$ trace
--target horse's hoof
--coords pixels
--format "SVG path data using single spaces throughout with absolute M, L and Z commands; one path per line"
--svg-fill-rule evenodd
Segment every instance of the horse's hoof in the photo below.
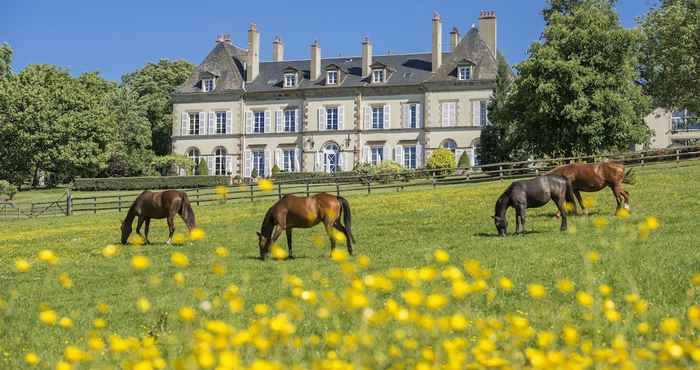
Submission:
M 169 238 L 166 242 L 167 245 L 171 245 L 171 241 Z

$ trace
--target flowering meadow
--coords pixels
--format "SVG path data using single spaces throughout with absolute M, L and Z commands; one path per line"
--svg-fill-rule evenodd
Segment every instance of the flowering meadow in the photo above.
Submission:
M 256 231 L 270 202 L 242 202 L 195 207 L 199 229 L 185 235 L 182 220 L 177 221 L 176 245 L 164 245 L 168 230 L 164 221 L 153 220 L 149 246 L 134 236 L 128 246 L 119 245 L 119 213 L 2 222 L 0 252 L 0 368 L 75 369 L 319 369 L 421 369 L 540 368 L 544 369 L 627 368 L 700 368 L 700 257 L 698 236 L 700 199 L 697 195 L 700 165 L 680 168 L 664 167 L 638 169 L 638 185 L 627 187 L 632 197 L 632 213 L 614 213 L 614 199 L 609 191 L 583 195 L 591 213 L 573 218 L 568 232 L 559 232 L 554 205 L 529 210 L 525 236 L 497 237 L 491 217 L 495 200 L 509 183 L 503 182 L 367 195 L 346 195 L 352 208 L 356 256 L 347 256 L 342 239 L 332 256 L 322 227 L 294 231 L 295 260 L 285 260 L 286 242 L 283 236 L 273 250 L 274 259 L 262 262 L 258 258 Z M 512 233 L 515 220 L 511 209 L 508 222 Z

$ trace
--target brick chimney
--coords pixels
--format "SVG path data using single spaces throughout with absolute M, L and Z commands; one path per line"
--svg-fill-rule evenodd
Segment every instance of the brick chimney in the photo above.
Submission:
M 255 23 L 251 23 L 250 27 L 248 31 L 248 51 L 246 67 L 246 82 L 251 82 L 258 76 L 259 72 L 259 67 L 260 37 Z
M 231 39 L 230 34 L 229 34 L 223 33 L 225 34 L 221 34 L 217 35 L 216 43 L 231 43 Z
M 370 67 L 372 63 L 372 44 L 368 37 L 365 36 L 362 43 L 362 76 L 364 77 L 368 76 L 371 72 Z
M 282 41 L 280 37 L 276 36 L 273 41 L 273 61 L 278 62 L 283 61 L 284 59 L 284 46 Z
M 442 39 L 441 20 L 440 15 L 436 12 L 434 12 L 432 20 L 432 71 L 435 72 L 439 69 L 442 63 Z
M 486 11 L 484 10 L 480 12 L 479 23 L 479 31 L 481 39 L 486 43 L 495 58 L 497 54 L 497 20 L 495 11 Z
M 311 45 L 311 50 L 310 73 L 310 80 L 317 80 L 321 75 L 321 48 L 319 43 L 316 39 Z
M 450 33 L 450 45 L 451 51 L 454 51 L 458 44 L 460 40 L 460 33 L 458 28 L 457 27 L 453 27 L 452 31 Z

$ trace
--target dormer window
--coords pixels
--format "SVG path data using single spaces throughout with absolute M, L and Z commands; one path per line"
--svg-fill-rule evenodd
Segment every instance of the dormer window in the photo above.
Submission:
M 458 66 L 457 75 L 459 80 L 470 80 L 472 76 L 472 73 L 471 66 L 468 65 Z
M 331 71 L 327 71 L 327 75 L 326 82 L 327 85 L 336 85 L 338 82 L 338 71 L 336 70 L 329 70 Z
M 215 80 L 212 78 L 208 79 L 203 79 L 202 82 L 202 88 L 203 92 L 210 92 L 214 91 L 215 87 Z
M 385 69 L 373 69 L 372 72 L 372 83 L 381 83 L 385 82 Z
M 297 74 L 295 73 L 285 73 L 284 76 L 284 87 L 295 87 L 297 84 Z

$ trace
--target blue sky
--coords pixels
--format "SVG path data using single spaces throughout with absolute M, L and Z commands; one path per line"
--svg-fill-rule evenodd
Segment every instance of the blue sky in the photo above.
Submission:
M 285 41 L 285 59 L 308 59 L 311 41 L 320 40 L 323 56 L 360 55 L 362 37 L 366 35 L 373 40 L 375 54 L 425 52 L 431 50 L 431 17 L 434 10 L 442 15 L 444 44 L 448 43 L 448 33 L 456 25 L 463 33 L 476 22 L 481 9 L 496 10 L 498 20 L 498 47 L 512 64 L 525 58 L 528 46 L 540 37 L 543 27 L 541 13 L 546 1 L 522 0 L 461 0 L 412 2 L 391 0 L 315 1 L 158 1 L 140 0 L 100 1 L 6 0 L 0 2 L 0 42 L 9 42 L 14 51 L 13 69 L 16 73 L 31 63 L 48 63 L 68 68 L 75 75 L 88 71 L 99 71 L 106 79 L 119 80 L 123 74 L 140 68 L 147 63 L 163 59 L 183 59 L 199 64 L 213 46 L 217 33 L 230 33 L 235 44 L 246 47 L 246 32 L 251 21 L 257 23 L 261 36 L 262 60 L 271 60 L 271 42 L 277 34 Z M 654 4 L 656 0 L 619 0 L 617 6 L 623 26 L 634 27 L 636 17 L 641 15 Z

